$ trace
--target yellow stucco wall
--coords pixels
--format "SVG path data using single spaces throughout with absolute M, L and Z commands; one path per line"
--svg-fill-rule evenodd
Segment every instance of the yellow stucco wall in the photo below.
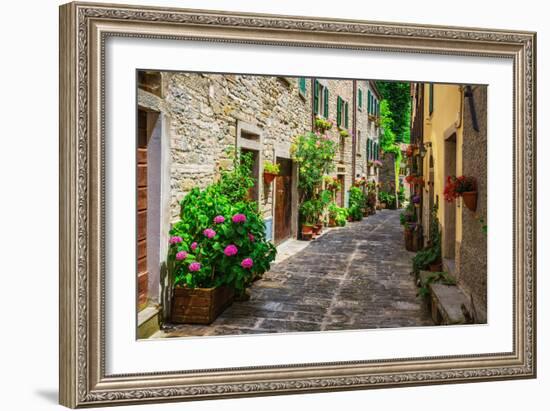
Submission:
M 429 180 L 429 164 L 430 154 L 433 155 L 434 165 L 433 175 L 434 193 L 439 199 L 438 217 L 443 229 L 443 236 L 445 236 L 445 202 L 443 193 L 446 180 L 445 165 L 445 140 L 456 131 L 456 173 L 450 173 L 458 176 L 462 174 L 462 152 L 463 126 L 462 122 L 463 104 L 463 91 L 461 86 L 456 85 L 434 84 L 433 89 L 434 93 L 433 110 L 431 116 L 429 109 L 429 98 L 430 88 L 427 83 L 424 89 L 424 143 L 431 142 L 431 147 L 424 158 L 425 180 Z M 456 211 L 455 241 L 460 242 L 462 237 L 462 223 L 459 210 L 461 203 L 459 198 L 454 204 Z M 424 189 L 428 190 L 428 184 Z

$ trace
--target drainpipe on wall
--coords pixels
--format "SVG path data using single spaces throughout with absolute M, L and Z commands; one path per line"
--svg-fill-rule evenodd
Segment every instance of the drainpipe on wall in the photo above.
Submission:
M 352 126 L 352 162 L 351 166 L 352 176 L 352 186 L 355 182 L 356 172 L 356 145 L 357 113 L 357 80 L 353 80 L 353 98 L 352 111 L 353 115 Z

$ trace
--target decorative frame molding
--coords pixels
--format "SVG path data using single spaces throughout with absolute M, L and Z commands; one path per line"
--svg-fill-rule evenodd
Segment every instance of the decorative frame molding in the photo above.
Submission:
M 208 399 L 243 396 L 374 388 L 536 377 L 536 212 L 535 208 L 536 164 L 536 33 L 529 32 L 323 19 L 299 17 L 84 3 L 70 3 L 60 7 L 60 364 L 60 403 L 69 407 L 109 405 L 155 401 Z M 513 352 L 475 355 L 242 368 L 131 375 L 106 375 L 104 364 L 104 192 L 104 42 L 110 36 L 248 43 L 253 44 L 338 48 L 467 56 L 486 56 L 512 59 L 514 64 L 514 336 Z

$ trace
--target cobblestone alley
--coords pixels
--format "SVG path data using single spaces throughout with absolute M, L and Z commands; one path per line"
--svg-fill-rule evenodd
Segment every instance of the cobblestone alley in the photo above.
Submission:
M 152 337 L 171 337 L 308 331 L 345 330 L 433 325 L 428 310 L 417 295 L 417 289 L 410 274 L 412 253 L 406 251 L 403 244 L 403 230 L 399 223 L 399 210 L 383 210 L 359 222 L 350 223 L 345 227 L 331 230 L 300 251 L 277 264 L 250 288 L 251 298 L 245 302 L 235 302 L 211 326 L 189 325 L 166 325 Z

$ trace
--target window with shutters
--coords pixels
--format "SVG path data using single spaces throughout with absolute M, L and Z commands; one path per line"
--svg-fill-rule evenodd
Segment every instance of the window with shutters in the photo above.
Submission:
M 370 115 L 371 111 L 371 94 L 370 90 L 368 90 L 367 99 L 367 111 Z
M 326 118 L 328 118 L 329 114 L 329 91 L 327 86 L 321 83 L 317 80 L 315 80 L 314 85 L 314 113 L 319 116 Z
M 344 128 L 348 129 L 349 127 L 349 106 L 348 102 L 343 99 L 339 96 L 337 98 L 337 126 L 341 128 Z
M 367 161 L 371 160 L 370 159 L 370 144 L 371 140 L 369 137 L 367 140 Z
M 361 88 L 358 88 L 358 95 L 357 93 L 358 99 L 358 109 L 361 111 L 363 107 L 363 93 Z

